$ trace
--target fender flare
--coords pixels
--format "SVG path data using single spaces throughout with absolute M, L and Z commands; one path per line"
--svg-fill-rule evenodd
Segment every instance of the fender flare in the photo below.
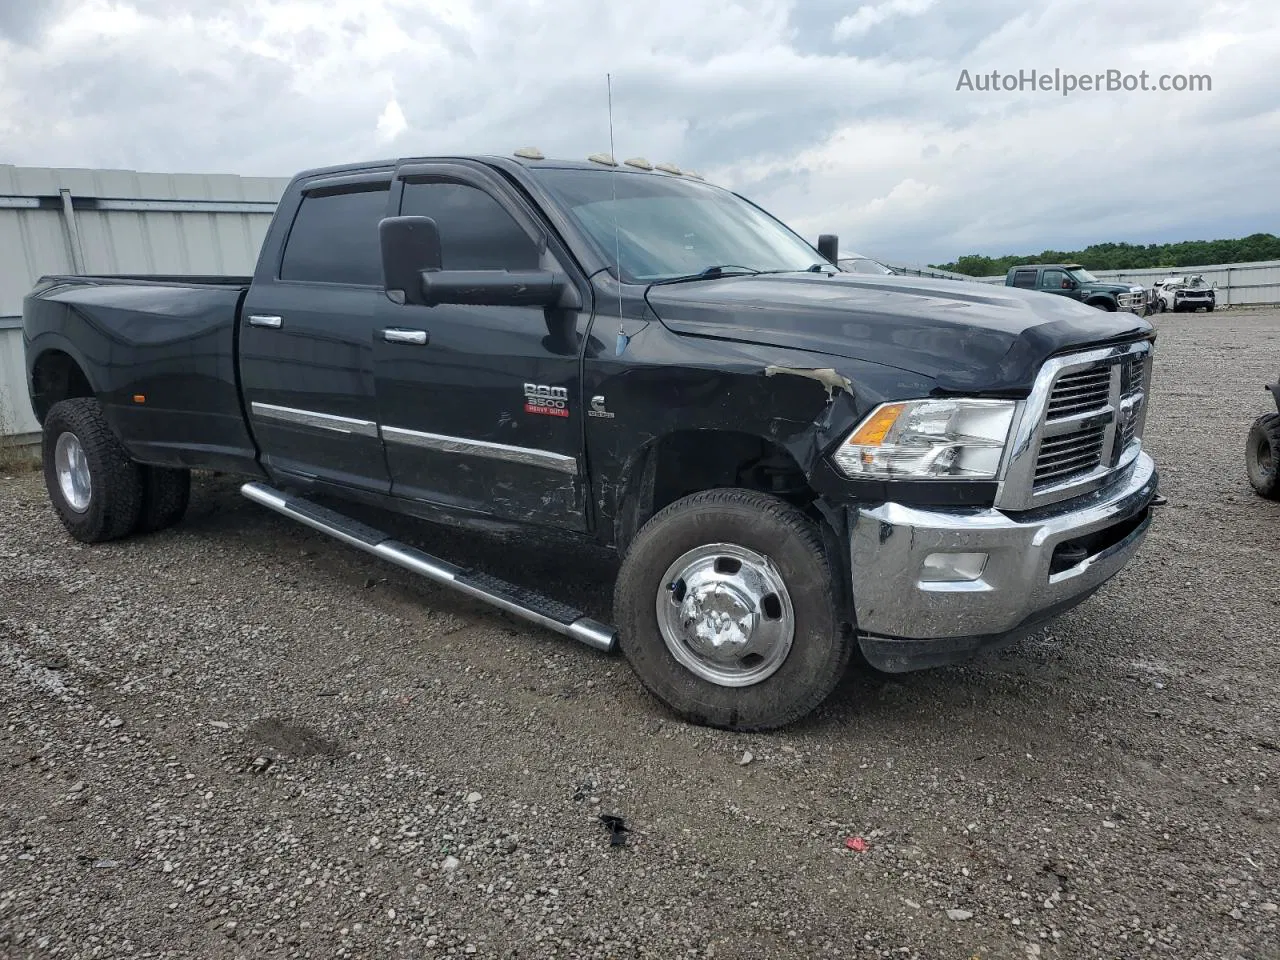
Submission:
M 52 352 L 58 352 L 67 355 L 77 367 L 88 384 L 95 398 L 101 400 L 101 385 L 95 374 L 94 366 L 88 362 L 80 349 L 63 335 L 53 332 L 46 332 L 24 342 L 27 391 L 33 412 L 43 425 L 43 419 L 39 414 L 35 400 L 35 387 L 34 372 L 43 357 Z

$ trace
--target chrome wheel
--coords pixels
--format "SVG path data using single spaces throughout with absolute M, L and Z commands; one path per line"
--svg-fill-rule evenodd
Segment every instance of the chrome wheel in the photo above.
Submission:
M 697 547 L 678 558 L 664 573 L 656 600 L 657 622 L 665 644 L 674 658 L 697 676 L 720 686 L 741 687 L 762 682 L 780 668 L 791 648 L 796 626 L 791 600 L 782 577 L 768 557 L 735 544 L 716 543 Z
M 71 432 L 64 432 L 57 439 L 55 450 L 55 468 L 62 497 L 70 508 L 77 513 L 84 513 L 88 508 L 92 493 L 91 475 L 83 447 L 78 437 Z

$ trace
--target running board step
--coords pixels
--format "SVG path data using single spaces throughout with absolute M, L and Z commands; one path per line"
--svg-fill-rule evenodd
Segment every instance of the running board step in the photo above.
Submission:
M 589 618 L 576 609 L 528 589 L 517 586 L 483 573 L 462 568 L 395 540 L 386 533 L 303 498 L 286 494 L 262 483 L 250 482 L 241 486 L 241 493 L 248 499 L 352 546 L 443 585 L 486 602 L 507 612 L 603 651 L 610 652 L 616 647 L 616 630 Z

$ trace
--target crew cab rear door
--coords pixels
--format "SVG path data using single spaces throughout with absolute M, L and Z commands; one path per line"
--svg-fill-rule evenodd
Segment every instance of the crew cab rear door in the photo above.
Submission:
M 377 225 L 389 212 L 391 171 L 385 170 L 305 181 L 300 195 L 287 195 L 277 214 L 288 234 L 281 249 L 268 247 L 242 307 L 239 343 L 242 391 L 251 426 L 267 471 L 295 479 L 323 481 L 385 494 L 390 491 L 390 479 L 378 431 L 373 359 L 377 313 L 384 297 Z
M 400 215 L 430 216 L 439 228 L 444 270 L 554 269 L 566 274 L 582 293 L 582 310 L 523 306 L 407 305 L 383 299 L 380 330 L 374 346 L 379 416 L 394 495 L 506 519 L 576 530 L 587 529 L 587 511 L 580 379 L 582 344 L 590 318 L 590 291 L 586 281 L 528 203 L 501 175 L 477 163 L 437 162 L 401 166 L 392 191 Z

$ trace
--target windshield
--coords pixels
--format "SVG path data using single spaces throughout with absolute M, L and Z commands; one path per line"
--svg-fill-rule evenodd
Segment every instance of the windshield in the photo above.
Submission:
M 607 170 L 543 169 L 532 171 L 611 263 L 617 256 L 624 282 L 648 283 L 698 275 L 711 268 L 723 267 L 723 273 L 805 271 L 822 259 L 812 247 L 773 218 L 728 191 L 691 180 Z
M 893 275 L 893 271 L 887 267 L 872 259 L 864 257 L 854 257 L 839 259 L 839 266 L 843 271 L 858 274 L 881 275 Z
M 1096 277 L 1084 268 L 1077 267 L 1068 270 L 1069 275 L 1078 282 L 1087 283 L 1098 282 Z

